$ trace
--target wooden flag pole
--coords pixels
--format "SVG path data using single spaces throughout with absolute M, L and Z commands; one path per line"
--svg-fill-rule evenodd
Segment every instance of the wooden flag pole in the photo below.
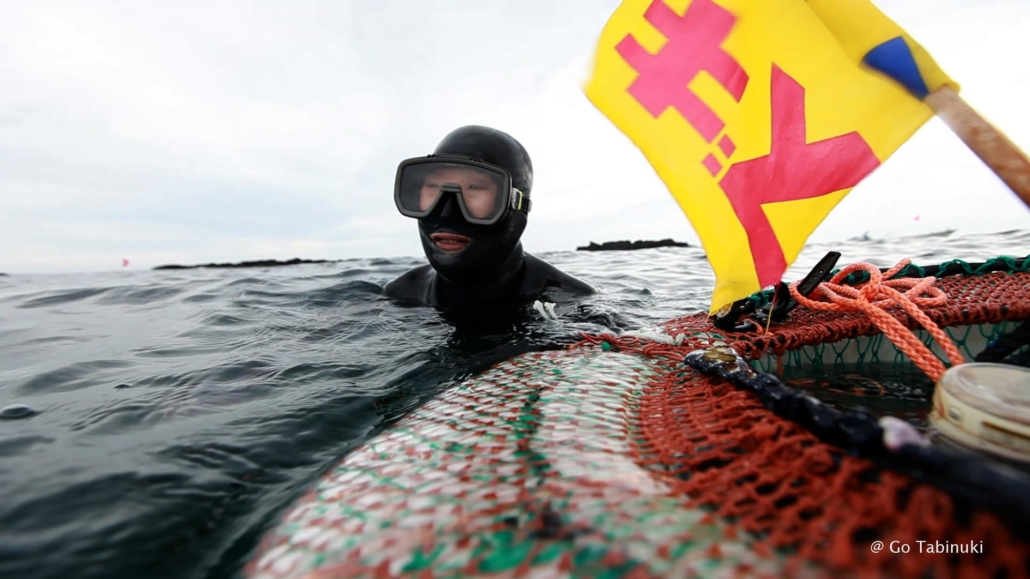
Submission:
M 998 175 L 1001 180 L 1030 208 L 1030 159 L 999 130 L 988 122 L 973 109 L 950 86 L 944 85 L 927 96 L 924 101 L 961 139 L 976 155 Z

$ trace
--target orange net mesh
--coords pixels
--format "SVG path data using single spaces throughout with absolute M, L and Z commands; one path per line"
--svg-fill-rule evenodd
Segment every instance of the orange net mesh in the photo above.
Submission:
M 994 513 L 962 503 L 938 488 L 849 455 L 839 448 L 819 441 L 810 431 L 767 410 L 755 396 L 716 378 L 704 377 L 683 365 L 684 355 L 720 339 L 748 359 L 879 333 L 869 318 L 858 312 L 829 312 L 798 308 L 787 325 L 774 326 L 770 332 L 724 333 L 714 329 L 703 314 L 668 321 L 663 327 L 671 336 L 686 335 L 681 347 L 644 341 L 634 337 L 588 336 L 574 347 L 605 342 L 617 350 L 638 352 L 655 358 L 668 372 L 647 386 L 636 421 L 642 435 L 635 448 L 641 464 L 668 473 L 679 490 L 740 530 L 752 533 L 769 549 L 788 549 L 797 565 L 809 560 L 863 576 L 885 574 L 904 577 L 1030 576 L 1030 543 L 1025 536 L 1016 536 Z M 935 283 L 949 297 L 945 305 L 924 310 L 939 327 L 990 324 L 1030 318 L 1030 273 L 993 273 L 980 276 L 950 276 Z M 982 554 L 940 554 L 926 551 L 939 543 L 981 545 Z M 918 327 L 900 308 L 888 311 L 908 328 Z M 911 546 L 909 553 L 891 553 L 892 541 Z M 874 554 L 869 545 L 878 540 L 888 546 Z
M 765 354 L 779 354 L 802 347 L 841 341 L 880 333 L 870 318 L 861 312 L 823 312 L 800 308 L 791 313 L 791 323 L 778 327 L 773 326 L 771 333 L 748 332 L 725 334 L 714 329 L 704 315 L 688 316 L 666 322 L 663 328 L 671 335 L 684 334 L 701 338 L 717 334 L 746 358 L 756 358 Z M 1030 318 L 1030 273 L 992 273 L 979 276 L 950 276 L 938 280 L 935 285 L 944 292 L 948 299 L 945 305 L 923 310 L 933 322 L 942 327 L 994 323 Z M 907 328 L 915 329 L 919 327 L 902 312 L 891 311 Z M 681 351 L 686 352 L 704 346 L 701 339 L 682 345 Z

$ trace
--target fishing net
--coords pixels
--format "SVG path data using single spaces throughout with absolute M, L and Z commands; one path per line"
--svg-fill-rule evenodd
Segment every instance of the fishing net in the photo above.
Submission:
M 654 360 L 663 371 L 650 381 L 640 397 L 635 454 L 646 468 L 675 476 L 677 490 L 771 550 L 788 554 L 795 563 L 815 562 L 859 575 L 1016 577 L 1030 574 L 1030 529 L 1027 524 L 1030 485 L 1026 474 L 970 453 L 903 443 L 890 441 L 889 425 L 865 409 L 838 409 L 820 403 L 775 377 L 845 367 L 854 372 L 891 365 L 914 376 L 919 372 L 865 313 L 858 311 L 821 311 L 800 307 L 785 324 L 755 331 L 731 332 L 716 330 L 704 314 L 667 321 L 660 329 L 669 339 L 654 341 L 634 336 L 590 335 L 574 347 L 597 347 L 622 352 L 636 352 Z M 999 258 L 979 265 L 955 261 L 930 268 L 906 267 L 893 278 L 930 276 L 946 297 L 945 304 L 921 309 L 930 320 L 946 331 L 966 359 L 1025 364 L 1030 331 L 1024 321 L 1030 318 L 1030 279 L 1026 260 Z M 902 308 L 887 308 L 887 313 L 915 334 L 942 363 L 948 360 L 941 346 Z M 932 552 L 944 545 L 974 546 L 972 554 Z M 862 284 L 870 279 L 858 272 L 843 283 Z M 767 292 L 751 297 L 759 306 L 773 297 Z M 892 552 L 892 546 L 910 545 L 908 553 Z M 873 542 L 882 540 L 887 548 L 874 552 Z M 689 353 L 714 346 L 707 355 Z
M 341 460 L 267 532 L 244 572 L 254 579 L 303 579 L 351 577 L 804 577 L 847 576 L 1020 577 L 1030 572 L 1030 476 L 983 456 L 930 443 L 909 424 L 860 407 L 877 398 L 896 396 L 925 403 L 934 383 L 922 374 L 960 358 L 1017 363 L 1027 358 L 1030 277 L 1024 261 L 997 259 L 981 265 L 951 262 L 930 268 L 907 267 L 886 272 L 901 286 L 926 290 L 929 276 L 939 295 L 918 312 L 897 307 L 883 309 L 898 327 L 867 311 L 818 311 L 815 303 L 792 310 L 790 319 L 750 331 L 720 331 L 703 315 L 683 317 L 630 335 L 588 335 L 568 349 L 529 353 L 511 358 L 435 397 Z M 915 331 L 930 358 L 918 361 L 898 352 L 899 327 Z M 853 287 L 870 288 L 880 274 L 843 269 L 834 280 Z M 751 297 L 757 308 L 777 301 L 769 292 Z M 963 545 L 973 553 L 935 552 Z M 894 383 L 876 379 L 889 367 Z

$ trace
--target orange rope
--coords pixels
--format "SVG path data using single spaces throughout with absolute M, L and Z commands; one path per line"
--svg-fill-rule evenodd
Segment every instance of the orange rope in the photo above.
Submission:
M 830 302 L 813 300 L 801 295 L 797 289 L 797 281 L 789 286 L 792 297 L 801 305 L 814 310 L 829 311 L 860 311 L 869 316 L 874 324 L 925 373 L 936 382 L 944 372 L 946 367 L 915 334 L 885 310 L 892 305 L 900 305 L 904 311 L 928 331 L 944 350 L 952 365 L 957 365 L 966 362 L 951 338 L 919 308 L 944 306 L 948 298 L 939 288 L 934 287 L 935 277 L 888 279 L 909 264 L 910 260 L 904 259 L 884 274 L 876 266 L 864 263 L 853 264 L 843 269 L 829 281 L 821 284 L 816 290 Z M 841 281 L 851 273 L 860 270 L 868 271 L 870 278 L 867 283 L 858 287 L 840 285 Z

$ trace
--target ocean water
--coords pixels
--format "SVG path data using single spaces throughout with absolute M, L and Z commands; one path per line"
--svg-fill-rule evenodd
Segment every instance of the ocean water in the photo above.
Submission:
M 601 294 L 558 307 L 559 320 L 549 322 L 528 308 L 525 321 L 487 330 L 463 329 L 431 309 L 399 306 L 380 296 L 381 287 L 422 259 L 356 259 L 336 263 L 261 269 L 133 271 L 88 274 L 0 276 L 0 409 L 0 523 L 0 577 L 234 577 L 275 517 L 351 449 L 434 394 L 492 364 L 522 352 L 564 345 L 578 340 L 578 332 L 628 331 L 705 309 L 714 280 L 701 248 L 667 248 L 626 252 L 551 252 L 538 255 L 601 289 Z M 881 240 L 855 240 L 807 247 L 786 278 L 798 279 L 829 249 L 843 252 L 841 264 L 863 261 L 886 267 L 906 256 L 925 266 L 957 258 L 976 262 L 999 255 L 1024 256 L 1030 253 L 1030 230 L 977 235 L 944 234 Z

